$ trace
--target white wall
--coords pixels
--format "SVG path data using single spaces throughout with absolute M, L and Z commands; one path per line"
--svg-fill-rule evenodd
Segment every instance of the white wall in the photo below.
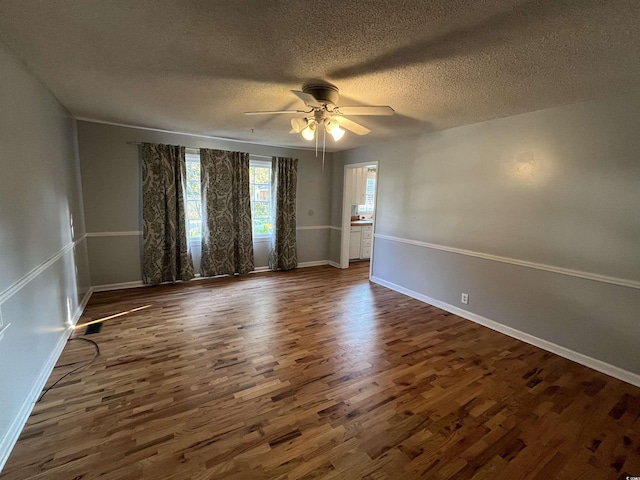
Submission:
M 0 310 L 4 325 L 11 323 L 0 340 L 0 469 L 4 463 L 32 409 L 33 404 L 51 371 L 81 310 L 81 304 L 89 288 L 88 265 L 76 138 L 76 124 L 74 119 L 4 46 L 0 44 L 0 141 L 2 152 L 0 159 Z
M 92 287 L 141 281 L 141 233 L 141 199 L 139 147 L 126 142 L 144 142 L 182 145 L 195 148 L 214 148 L 270 156 L 274 155 L 298 158 L 297 218 L 298 230 L 297 238 L 299 263 L 325 261 L 329 258 L 329 228 L 331 181 L 331 154 L 327 155 L 324 173 L 321 158 L 316 158 L 314 151 L 264 146 L 239 142 L 227 141 L 84 121 L 79 121 L 78 133 L 88 237 L 89 257 Z M 266 267 L 268 258 L 268 243 L 256 241 L 254 245 L 256 267 Z
M 336 165 L 380 160 L 375 249 L 373 274 L 380 281 L 450 307 L 463 309 L 477 319 L 482 317 L 622 369 L 640 375 L 640 314 L 640 134 L 640 96 L 626 96 L 544 110 L 361 148 L 335 154 Z M 460 304 L 461 292 L 470 293 L 469 305 Z M 334 190 L 334 205 L 341 202 L 340 194 Z M 332 220 L 335 224 L 336 208 L 332 209 Z

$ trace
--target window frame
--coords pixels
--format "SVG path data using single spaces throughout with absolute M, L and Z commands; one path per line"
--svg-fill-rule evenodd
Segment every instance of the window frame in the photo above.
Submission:
M 200 149 L 187 149 L 185 153 L 185 161 L 187 164 L 187 178 L 185 178 L 185 203 L 188 240 L 190 244 L 196 246 L 202 244 L 202 236 L 198 237 L 191 237 L 190 234 L 192 227 L 192 221 L 189 216 L 189 203 L 199 202 L 200 208 L 200 219 L 195 221 L 200 223 L 200 231 L 202 235 L 202 221 L 203 217 L 202 206 L 202 194 L 200 177 L 198 185 L 199 201 L 194 198 L 189 198 L 189 193 L 188 184 L 190 179 L 188 174 L 189 170 L 189 163 L 198 164 L 198 171 L 201 172 L 200 167 Z M 257 184 L 258 185 L 268 185 L 269 198 L 266 202 L 269 209 L 269 218 L 273 225 L 272 196 L 271 174 L 272 166 L 271 161 L 258 159 L 250 155 L 250 167 L 268 168 L 270 173 L 268 184 Z M 251 201 L 252 223 L 252 236 L 255 243 L 269 242 L 271 237 L 272 233 L 262 234 L 255 234 L 254 218 L 254 199 L 252 196 Z M 249 177 L 249 185 L 256 185 L 255 178 Z
M 266 160 L 258 159 L 250 155 L 250 167 L 259 168 L 268 168 L 270 175 L 268 184 L 256 184 L 259 185 L 268 185 L 269 199 L 265 202 L 268 204 L 269 212 L 269 220 L 271 220 L 272 228 L 273 232 L 273 214 L 272 201 L 273 197 L 272 192 L 271 176 L 272 172 L 272 161 Z M 255 243 L 269 242 L 272 235 L 272 232 L 265 234 L 256 234 L 254 222 L 255 218 L 254 213 L 254 201 L 257 201 L 251 195 L 252 230 L 252 236 Z M 252 185 L 255 186 L 255 178 L 251 178 L 251 173 L 250 175 L 249 182 L 250 190 Z
M 187 175 L 185 179 L 185 183 L 187 187 L 185 194 L 186 210 L 185 214 L 187 222 L 187 228 L 188 240 L 191 245 L 201 245 L 202 241 L 202 222 L 203 218 L 202 211 L 202 200 L 201 179 L 199 174 L 198 193 L 199 191 L 199 200 L 189 199 L 188 190 L 189 175 L 188 174 L 189 169 L 187 168 Z M 199 202 L 200 206 L 199 212 L 200 214 L 200 231 L 201 233 L 199 237 L 190 237 L 191 227 L 191 220 L 189 217 L 189 202 Z M 185 156 L 185 161 L 188 167 L 188 163 L 197 163 L 199 172 L 201 172 L 200 163 L 200 149 L 186 149 Z

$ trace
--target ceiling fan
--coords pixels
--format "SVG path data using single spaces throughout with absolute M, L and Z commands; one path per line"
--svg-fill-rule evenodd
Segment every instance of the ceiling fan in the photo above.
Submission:
M 389 106 L 338 106 L 339 91 L 336 86 L 325 83 L 310 83 L 303 86 L 302 91 L 292 90 L 295 95 L 304 102 L 307 109 L 301 110 L 257 111 L 243 113 L 247 115 L 294 114 L 301 114 L 303 116 L 291 119 L 292 130 L 288 133 L 295 134 L 299 133 L 308 141 L 316 140 L 316 155 L 318 138 L 316 131 L 323 130 L 323 144 L 327 133 L 331 135 L 335 141 L 339 141 L 347 130 L 358 135 L 364 135 L 371 133 L 369 129 L 346 117 L 352 115 L 358 116 L 367 115 L 394 115 L 394 110 Z M 323 158 L 324 156 L 324 144 L 323 146 Z

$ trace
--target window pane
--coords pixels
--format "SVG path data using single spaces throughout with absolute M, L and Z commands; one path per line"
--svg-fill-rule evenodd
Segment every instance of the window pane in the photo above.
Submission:
M 201 202 L 199 201 L 189 201 L 187 205 L 188 211 L 188 217 L 190 220 L 193 219 L 200 220 L 201 218 Z
M 269 201 L 270 199 L 270 187 L 267 185 L 255 185 L 255 196 L 251 197 L 258 201 Z
M 200 197 L 200 183 L 199 179 L 195 181 L 190 179 L 187 183 L 187 197 L 190 198 L 199 199 Z
M 199 156 L 198 158 L 197 156 L 198 160 L 190 160 L 186 162 L 187 175 L 188 177 L 199 178 L 200 176 L 200 169 Z
M 255 167 L 255 183 L 267 184 L 270 183 L 271 171 L 271 169 L 267 167 Z
M 200 240 L 202 231 L 201 224 L 202 213 L 201 198 L 200 173 L 200 160 L 199 155 L 188 154 L 187 158 L 186 167 L 186 189 L 185 193 L 187 198 L 187 206 L 188 236 L 190 240 Z
M 254 236 L 267 236 L 271 234 L 273 226 L 271 216 L 271 165 L 268 163 L 257 163 L 250 167 L 250 189 L 252 213 L 253 232 Z
M 254 235 L 260 236 L 269 235 L 272 230 L 272 224 L 270 220 L 260 219 L 255 219 L 253 223 L 254 223 L 254 230 L 253 228 Z
M 192 239 L 200 239 L 202 235 L 201 226 L 201 221 L 197 220 L 191 220 L 189 223 L 189 238 Z
M 269 219 L 270 217 L 270 211 L 268 203 L 264 202 L 255 202 L 254 205 L 254 215 L 256 219 Z
M 368 178 L 366 184 L 365 201 L 364 205 L 359 205 L 358 208 L 360 212 L 373 212 L 375 205 L 375 178 Z
M 371 195 L 375 193 L 375 179 L 369 178 L 368 177 L 366 184 L 366 194 L 371 194 Z

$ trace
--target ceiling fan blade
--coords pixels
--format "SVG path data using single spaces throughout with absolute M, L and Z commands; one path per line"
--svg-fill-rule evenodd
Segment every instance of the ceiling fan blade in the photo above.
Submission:
M 244 112 L 244 115 L 260 115 L 281 114 L 291 114 L 308 113 L 310 112 L 299 110 L 282 110 L 278 111 L 262 111 Z
M 388 106 L 355 106 L 351 107 L 336 107 L 340 114 L 347 115 L 393 115 L 394 111 L 392 107 Z
M 343 116 L 336 116 L 332 118 L 335 118 L 340 125 L 340 126 L 358 135 L 365 135 L 371 132 L 369 129 Z
M 322 104 L 317 101 L 313 95 L 300 91 L 292 90 L 290 91 L 300 98 L 307 106 L 314 107 L 322 107 Z

